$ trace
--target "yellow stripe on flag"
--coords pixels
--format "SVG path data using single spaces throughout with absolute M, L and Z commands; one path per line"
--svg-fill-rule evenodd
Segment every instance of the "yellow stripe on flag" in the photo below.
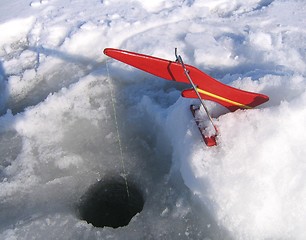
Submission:
M 227 102 L 240 107 L 243 108 L 248 109 L 252 109 L 252 107 L 248 106 L 238 102 L 234 101 L 231 100 L 220 96 L 206 91 L 199 88 L 197 88 L 198 92 L 211 97 Z

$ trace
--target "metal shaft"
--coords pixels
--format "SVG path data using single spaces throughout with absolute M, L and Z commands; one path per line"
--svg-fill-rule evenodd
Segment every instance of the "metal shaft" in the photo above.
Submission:
M 216 127 L 208 110 L 205 104 L 203 99 L 202 99 L 200 94 L 197 89 L 197 86 L 194 84 L 184 63 L 181 56 L 177 54 L 177 48 L 175 48 L 175 53 L 177 61 L 182 65 L 184 72 L 184 73 L 188 79 L 190 83 L 195 91 L 197 96 L 201 103 L 211 123 L 215 130 L 216 134 L 218 133 L 217 127 Z

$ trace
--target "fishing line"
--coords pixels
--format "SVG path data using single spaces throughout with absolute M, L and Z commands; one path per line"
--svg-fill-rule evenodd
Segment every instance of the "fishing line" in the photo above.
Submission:
M 127 178 L 127 174 L 124 161 L 122 143 L 121 138 L 119 130 L 119 126 L 117 118 L 116 101 L 115 97 L 114 96 L 112 84 L 110 76 L 110 73 L 108 65 L 108 60 L 106 60 L 107 79 L 107 80 L 109 84 L 111 99 L 113 110 L 115 123 L 116 131 L 116 135 L 119 149 L 120 153 L 120 157 L 122 170 L 123 174 L 120 175 L 123 176 L 125 182 L 127 195 L 129 199 L 130 194 L 129 193 L 129 191 Z

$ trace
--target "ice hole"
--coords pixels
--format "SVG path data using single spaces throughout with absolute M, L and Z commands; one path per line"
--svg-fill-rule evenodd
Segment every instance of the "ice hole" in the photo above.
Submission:
M 126 226 L 134 216 L 142 211 L 144 203 L 144 199 L 142 193 L 132 181 L 127 180 L 128 190 L 124 178 L 113 178 L 105 180 L 104 179 L 92 185 L 84 195 L 80 199 L 78 206 L 78 211 L 81 219 L 86 221 L 96 227 L 111 227 L 116 228 Z

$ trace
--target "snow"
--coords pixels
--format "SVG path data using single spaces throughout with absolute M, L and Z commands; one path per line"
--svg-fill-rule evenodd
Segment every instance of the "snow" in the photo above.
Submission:
M 306 56 L 305 1 L 291 0 L 252 0 L 248 1 L 212 0 L 149 1 L 95 0 L 91 1 L 71 0 L 2 0 L 0 26 L 0 239 L 302 239 L 306 238 L 305 176 L 306 132 Z M 174 48 L 177 47 L 185 62 L 195 66 L 231 86 L 268 95 L 271 100 L 256 109 L 231 113 L 214 103 L 207 103 L 219 128 L 218 146 L 209 148 L 203 144 L 188 106 L 198 100 L 183 99 L 180 94 L 185 85 L 163 80 L 108 58 L 102 52 L 105 47 L 120 48 L 174 60 Z M 133 218 L 128 226 L 116 229 L 94 227 L 79 218 L 75 206 L 86 190 L 98 180 L 123 174 L 113 105 L 115 106 L 126 171 L 138 184 L 145 197 L 144 210 Z

